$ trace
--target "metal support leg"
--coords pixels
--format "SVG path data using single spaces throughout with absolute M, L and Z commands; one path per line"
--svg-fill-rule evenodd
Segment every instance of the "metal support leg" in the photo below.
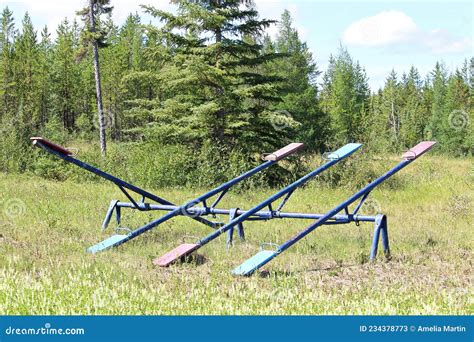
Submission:
M 245 236 L 243 223 L 239 223 L 237 226 L 237 230 L 239 237 L 241 241 L 245 241 Z
M 390 250 L 389 245 L 388 230 L 387 219 L 386 215 L 378 214 L 376 218 L 374 226 L 374 234 L 371 251 L 370 256 L 370 261 L 375 261 L 377 253 L 380 234 L 382 235 L 382 243 L 384 251 L 385 256 L 388 260 L 390 257 Z
M 233 243 L 233 237 L 234 227 L 233 227 L 227 231 L 227 248 L 231 247 Z M 243 224 L 239 223 L 237 226 L 237 230 L 240 240 L 243 241 L 245 240 L 245 236 Z M 239 208 L 234 208 L 230 210 L 229 217 L 229 222 L 230 222 L 235 219 L 238 215 Z
M 116 206 L 115 210 L 116 216 L 116 224 L 119 225 L 120 225 L 121 221 L 121 208 L 120 206 Z
M 102 231 L 104 231 L 110 223 L 111 217 L 113 213 L 116 208 L 117 204 L 120 201 L 116 200 L 112 200 L 110 204 L 103 222 L 102 227 Z

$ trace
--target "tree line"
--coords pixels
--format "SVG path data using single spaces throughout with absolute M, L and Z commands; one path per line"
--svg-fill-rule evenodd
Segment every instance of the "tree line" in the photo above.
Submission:
M 342 143 L 356 141 L 365 143 L 375 152 L 398 152 L 422 140 L 433 139 L 440 142 L 440 151 L 458 156 L 472 155 L 474 143 L 473 124 L 474 58 L 467 60 L 455 70 L 449 71 L 440 61 L 429 74 L 422 76 L 414 66 L 406 73 L 389 72 L 383 88 L 371 93 L 365 69 L 341 46 L 330 59 L 328 68 L 322 73 L 306 43 L 301 40 L 288 11 L 284 11 L 278 22 L 260 18 L 253 1 L 223 0 L 173 1 L 178 8 L 175 14 L 144 5 L 143 11 L 158 19 L 161 25 L 143 24 L 139 14 L 130 14 L 122 26 L 117 26 L 112 20 L 108 1 L 91 0 L 91 5 L 102 6 L 102 11 L 97 10 L 92 33 L 87 9 L 78 12 L 78 20 L 64 19 L 57 28 L 54 40 L 47 26 L 37 32 L 27 12 L 18 27 L 8 6 L 2 10 L 0 32 L 0 102 L 1 143 L 0 171 L 25 171 L 31 161 L 25 152 L 29 135 L 59 135 L 64 140 L 98 141 L 100 127 L 107 131 L 109 141 L 121 144 L 153 143 L 157 146 L 177 146 L 194 153 L 200 161 L 221 159 L 238 152 L 244 163 L 255 163 L 260 151 L 271 151 L 290 141 L 305 142 L 309 151 L 320 152 Z M 101 92 L 97 92 L 97 69 L 94 64 L 96 48 L 100 57 Z M 265 31 L 271 25 L 278 25 L 277 37 L 271 38 Z M 98 119 L 97 111 L 103 112 L 103 120 Z

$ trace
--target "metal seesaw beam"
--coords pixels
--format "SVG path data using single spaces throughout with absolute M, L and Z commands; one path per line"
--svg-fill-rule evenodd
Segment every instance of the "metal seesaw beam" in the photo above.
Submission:
M 47 152 L 56 156 L 65 161 L 73 164 L 88 171 L 113 183 L 119 187 L 123 191 L 124 188 L 141 195 L 163 205 L 174 205 L 174 204 L 160 197 L 146 191 L 138 187 L 101 170 L 77 159 L 72 157 L 73 153 L 67 149 L 43 138 L 39 137 L 32 137 L 31 140 L 34 146 L 41 148 Z M 200 217 L 196 217 L 195 220 L 208 226 L 214 228 L 216 227 L 215 223 Z M 137 203 L 134 203 L 134 207 L 139 210 L 140 209 Z
M 278 246 L 277 246 L 276 250 L 263 250 L 258 253 L 243 263 L 231 272 L 235 275 L 248 276 L 292 246 L 302 239 L 307 235 L 322 225 L 329 220 L 340 211 L 345 209 L 360 198 L 371 191 L 380 184 L 405 167 L 432 148 L 437 142 L 426 141 L 419 144 L 405 153 L 403 156 L 403 161 L 393 168 L 360 190 L 343 202 L 335 207 L 315 222 L 289 240 Z
M 207 207 L 206 200 L 220 193 L 219 199 L 222 198 L 222 193 L 224 193 L 230 188 L 240 182 L 273 165 L 287 156 L 301 149 L 304 145 L 300 143 L 293 143 L 273 153 L 268 157 L 264 158 L 265 162 L 249 171 L 217 187 L 202 195 L 179 206 L 157 219 L 137 229 L 132 231 L 125 235 L 116 234 L 97 244 L 88 248 L 87 251 L 91 253 L 96 253 L 109 248 L 115 247 L 127 242 L 148 231 L 169 220 L 174 217 L 184 214 L 190 215 L 188 210 L 200 203 Z
M 344 146 L 338 150 L 332 153 L 328 157 L 330 160 L 310 173 L 284 188 L 268 198 L 245 213 L 235 218 L 225 225 L 205 237 L 194 244 L 183 244 L 162 256 L 154 260 L 154 264 L 165 267 L 182 257 L 186 256 L 210 242 L 225 232 L 240 224 L 262 209 L 268 206 L 271 207 L 271 204 L 285 195 L 293 191 L 335 164 L 351 155 L 363 145 L 352 143 Z

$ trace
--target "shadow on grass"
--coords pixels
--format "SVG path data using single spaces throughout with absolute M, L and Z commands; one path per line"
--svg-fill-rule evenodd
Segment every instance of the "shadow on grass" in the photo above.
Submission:
M 207 262 L 207 258 L 204 255 L 200 254 L 190 254 L 192 255 L 185 256 L 180 258 L 179 263 L 182 264 L 192 264 L 196 266 L 200 266 L 206 263 Z
M 317 267 L 292 271 L 286 270 L 275 270 L 271 271 L 267 270 L 262 270 L 254 273 L 254 275 L 261 277 L 259 278 L 284 277 L 290 277 L 306 273 L 315 272 L 327 272 L 330 274 L 334 273 L 335 274 L 340 270 L 346 269 L 355 268 L 367 265 L 375 265 L 379 262 L 372 262 L 368 262 L 360 263 L 357 262 L 344 264 L 342 263 L 336 263 L 332 265 L 326 266 Z M 390 259 L 385 259 L 379 261 L 386 263 L 390 262 Z

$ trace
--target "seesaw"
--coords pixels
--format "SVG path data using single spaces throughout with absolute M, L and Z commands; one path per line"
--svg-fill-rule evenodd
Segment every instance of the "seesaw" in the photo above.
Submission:
M 75 158 L 69 150 L 40 137 L 31 138 L 34 145 L 62 159 L 108 180 L 117 185 L 130 202 L 112 201 L 107 212 L 102 226 L 103 230 L 107 228 L 114 213 L 118 225 L 120 222 L 122 208 L 129 208 L 141 211 L 166 211 L 164 215 L 134 230 L 126 229 L 127 234 L 116 234 L 87 249 L 88 252 L 94 253 L 123 244 L 177 216 L 186 216 L 214 229 L 211 233 L 194 243 L 184 243 L 161 257 L 154 260 L 154 264 L 161 266 L 168 266 L 172 263 L 187 256 L 215 239 L 223 233 L 227 233 L 227 246 L 232 244 L 234 228 L 236 228 L 241 239 L 245 238 L 243 223 L 247 221 L 281 219 L 297 219 L 318 220 L 298 236 L 273 250 L 263 250 L 233 271 L 236 275 L 249 275 L 291 246 L 320 225 L 347 224 L 353 222 L 375 222 L 375 227 L 370 259 L 375 260 L 379 238 L 381 234 L 385 255 L 390 255 L 386 216 L 381 214 L 375 216 L 359 215 L 359 211 L 370 192 L 382 182 L 430 149 L 436 143 L 432 142 L 421 143 L 404 154 L 404 161 L 384 175 L 326 214 L 283 212 L 283 208 L 296 189 L 300 187 L 316 176 L 348 157 L 361 147 L 361 144 L 348 144 L 333 152 L 324 154 L 326 162 L 314 170 L 248 210 L 238 208 L 224 209 L 216 207 L 231 187 L 265 169 L 301 149 L 303 144 L 293 143 L 273 153 L 265 155 L 263 163 L 249 171 L 217 187 L 202 195 L 179 206 L 135 186 L 83 162 Z M 225 215 L 230 218 L 227 224 L 207 220 L 205 216 Z M 127 190 L 143 196 L 140 201 L 135 201 Z M 351 214 L 348 206 L 358 199 L 361 200 Z M 274 210 L 273 203 L 283 198 Z M 211 205 L 206 202 L 216 196 Z M 118 228 L 117 232 L 126 230 L 124 228 Z M 155 202 L 150 204 L 147 200 Z
M 265 157 L 265 162 L 249 171 L 184 204 L 177 206 L 166 200 L 92 166 L 73 157 L 73 153 L 68 149 L 58 145 L 41 137 L 32 137 L 31 140 L 34 146 L 38 147 L 64 160 L 82 168 L 114 183 L 124 194 L 130 201 L 130 207 L 142 211 L 150 211 L 150 203 L 145 202 L 146 199 L 151 200 L 157 203 L 173 208 L 170 212 L 150 223 L 125 235 L 117 234 L 112 236 L 96 245 L 88 248 L 88 252 L 95 253 L 109 248 L 118 246 L 140 235 L 166 221 L 174 217 L 181 215 L 189 217 L 212 228 L 219 227 L 221 223 L 208 220 L 200 216 L 193 215 L 187 210 L 200 203 L 207 207 L 206 201 L 210 198 L 218 194 L 219 195 L 209 208 L 214 208 L 224 196 L 230 188 L 240 182 L 273 165 L 282 159 L 292 154 L 303 147 L 303 144 L 297 143 L 293 143 Z M 118 220 L 120 215 L 120 206 L 114 205 L 110 206 L 103 225 L 104 229 L 107 225 L 113 210 L 116 209 Z M 142 196 L 141 201 L 136 201 L 127 190 L 134 192 Z
M 363 202 L 368 196 L 373 189 L 415 160 L 434 146 L 436 142 L 427 141 L 419 144 L 402 155 L 403 160 L 397 165 L 383 175 L 378 178 L 326 213 L 305 229 L 287 241 L 280 245 L 276 245 L 275 250 L 262 250 L 233 270 L 232 274 L 247 276 L 251 274 L 295 244 L 317 228 L 324 224 L 343 209 L 347 215 L 353 215 L 357 213 Z M 383 244 L 385 253 L 389 253 L 389 247 L 387 225 L 386 216 L 381 216 L 376 222 L 376 229 L 374 233 L 371 256 L 371 260 L 375 257 L 380 233 L 382 233 Z M 352 214 L 349 214 L 349 206 L 358 200 L 361 200 L 354 210 Z

